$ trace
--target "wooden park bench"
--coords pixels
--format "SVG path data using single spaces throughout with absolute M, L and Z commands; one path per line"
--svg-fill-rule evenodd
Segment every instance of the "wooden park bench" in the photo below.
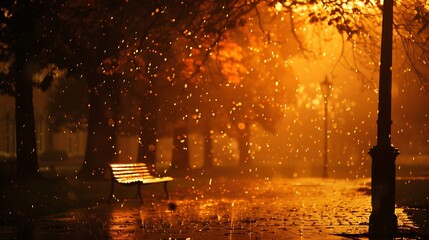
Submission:
M 167 187 L 167 183 L 174 179 L 171 177 L 155 177 L 151 175 L 145 163 L 113 163 L 109 165 L 112 175 L 111 189 L 109 199 L 110 202 L 114 195 L 114 187 L 115 183 L 132 186 L 133 185 L 137 185 L 137 194 L 139 198 L 142 203 L 144 202 L 140 191 L 142 185 L 160 183 L 164 183 L 164 190 L 166 194 L 167 199 L 169 199 L 169 195 Z

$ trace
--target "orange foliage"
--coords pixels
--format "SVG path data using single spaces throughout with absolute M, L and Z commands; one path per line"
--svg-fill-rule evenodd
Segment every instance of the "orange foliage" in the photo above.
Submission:
M 220 63 L 221 67 L 221 73 L 227 77 L 227 82 L 238 84 L 242 79 L 242 74 L 246 74 L 247 70 L 242 61 L 244 57 L 242 47 L 235 42 L 230 39 L 227 39 L 219 43 L 218 54 L 211 56 L 215 59 Z

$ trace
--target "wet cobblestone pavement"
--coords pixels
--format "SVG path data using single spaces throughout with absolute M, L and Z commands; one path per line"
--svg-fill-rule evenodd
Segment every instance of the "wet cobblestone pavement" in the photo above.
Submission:
M 346 239 L 345 235 L 356 236 L 368 232 L 368 221 L 371 210 L 369 188 L 366 180 L 276 179 L 242 179 L 234 180 L 225 178 L 197 180 L 189 178 L 174 181 L 170 187 L 172 201 L 162 200 L 162 192 L 155 187 L 143 188 L 145 201 L 143 205 L 136 199 L 123 200 L 129 196 L 121 196 L 112 204 L 103 203 L 87 208 L 82 208 L 43 217 L 25 224 L 0 226 L 0 239 L 16 238 L 29 239 L 226 239 Z M 402 208 L 397 208 L 396 212 L 400 227 L 416 229 L 415 225 Z

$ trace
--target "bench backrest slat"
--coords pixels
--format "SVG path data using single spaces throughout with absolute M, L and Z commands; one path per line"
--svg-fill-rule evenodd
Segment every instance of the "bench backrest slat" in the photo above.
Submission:
M 151 179 L 153 178 L 147 168 L 146 164 L 142 163 L 134 163 L 130 164 L 126 163 L 119 163 L 115 164 L 110 164 L 110 166 L 112 170 L 112 174 L 115 179 L 119 182 L 130 182 L 137 181 L 143 179 Z

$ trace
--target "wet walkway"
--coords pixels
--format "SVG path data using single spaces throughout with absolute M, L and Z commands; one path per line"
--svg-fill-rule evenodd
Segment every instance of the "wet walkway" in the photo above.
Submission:
M 133 195 L 124 193 L 112 204 L 103 203 L 87 208 L 82 208 L 43 217 L 25 224 L 0 226 L 0 238 L 45 239 L 208 239 L 345 239 L 344 235 L 356 235 L 368 232 L 368 221 L 371 208 L 368 183 L 364 180 L 282 179 L 240 179 L 234 180 L 227 178 L 196 180 L 191 178 L 174 181 L 169 188 L 172 196 L 172 201 L 162 200 L 162 186 L 153 186 L 144 189 L 145 204 L 143 205 L 136 199 L 123 200 Z M 396 212 L 401 228 L 416 229 L 416 225 L 402 208 L 397 208 Z

